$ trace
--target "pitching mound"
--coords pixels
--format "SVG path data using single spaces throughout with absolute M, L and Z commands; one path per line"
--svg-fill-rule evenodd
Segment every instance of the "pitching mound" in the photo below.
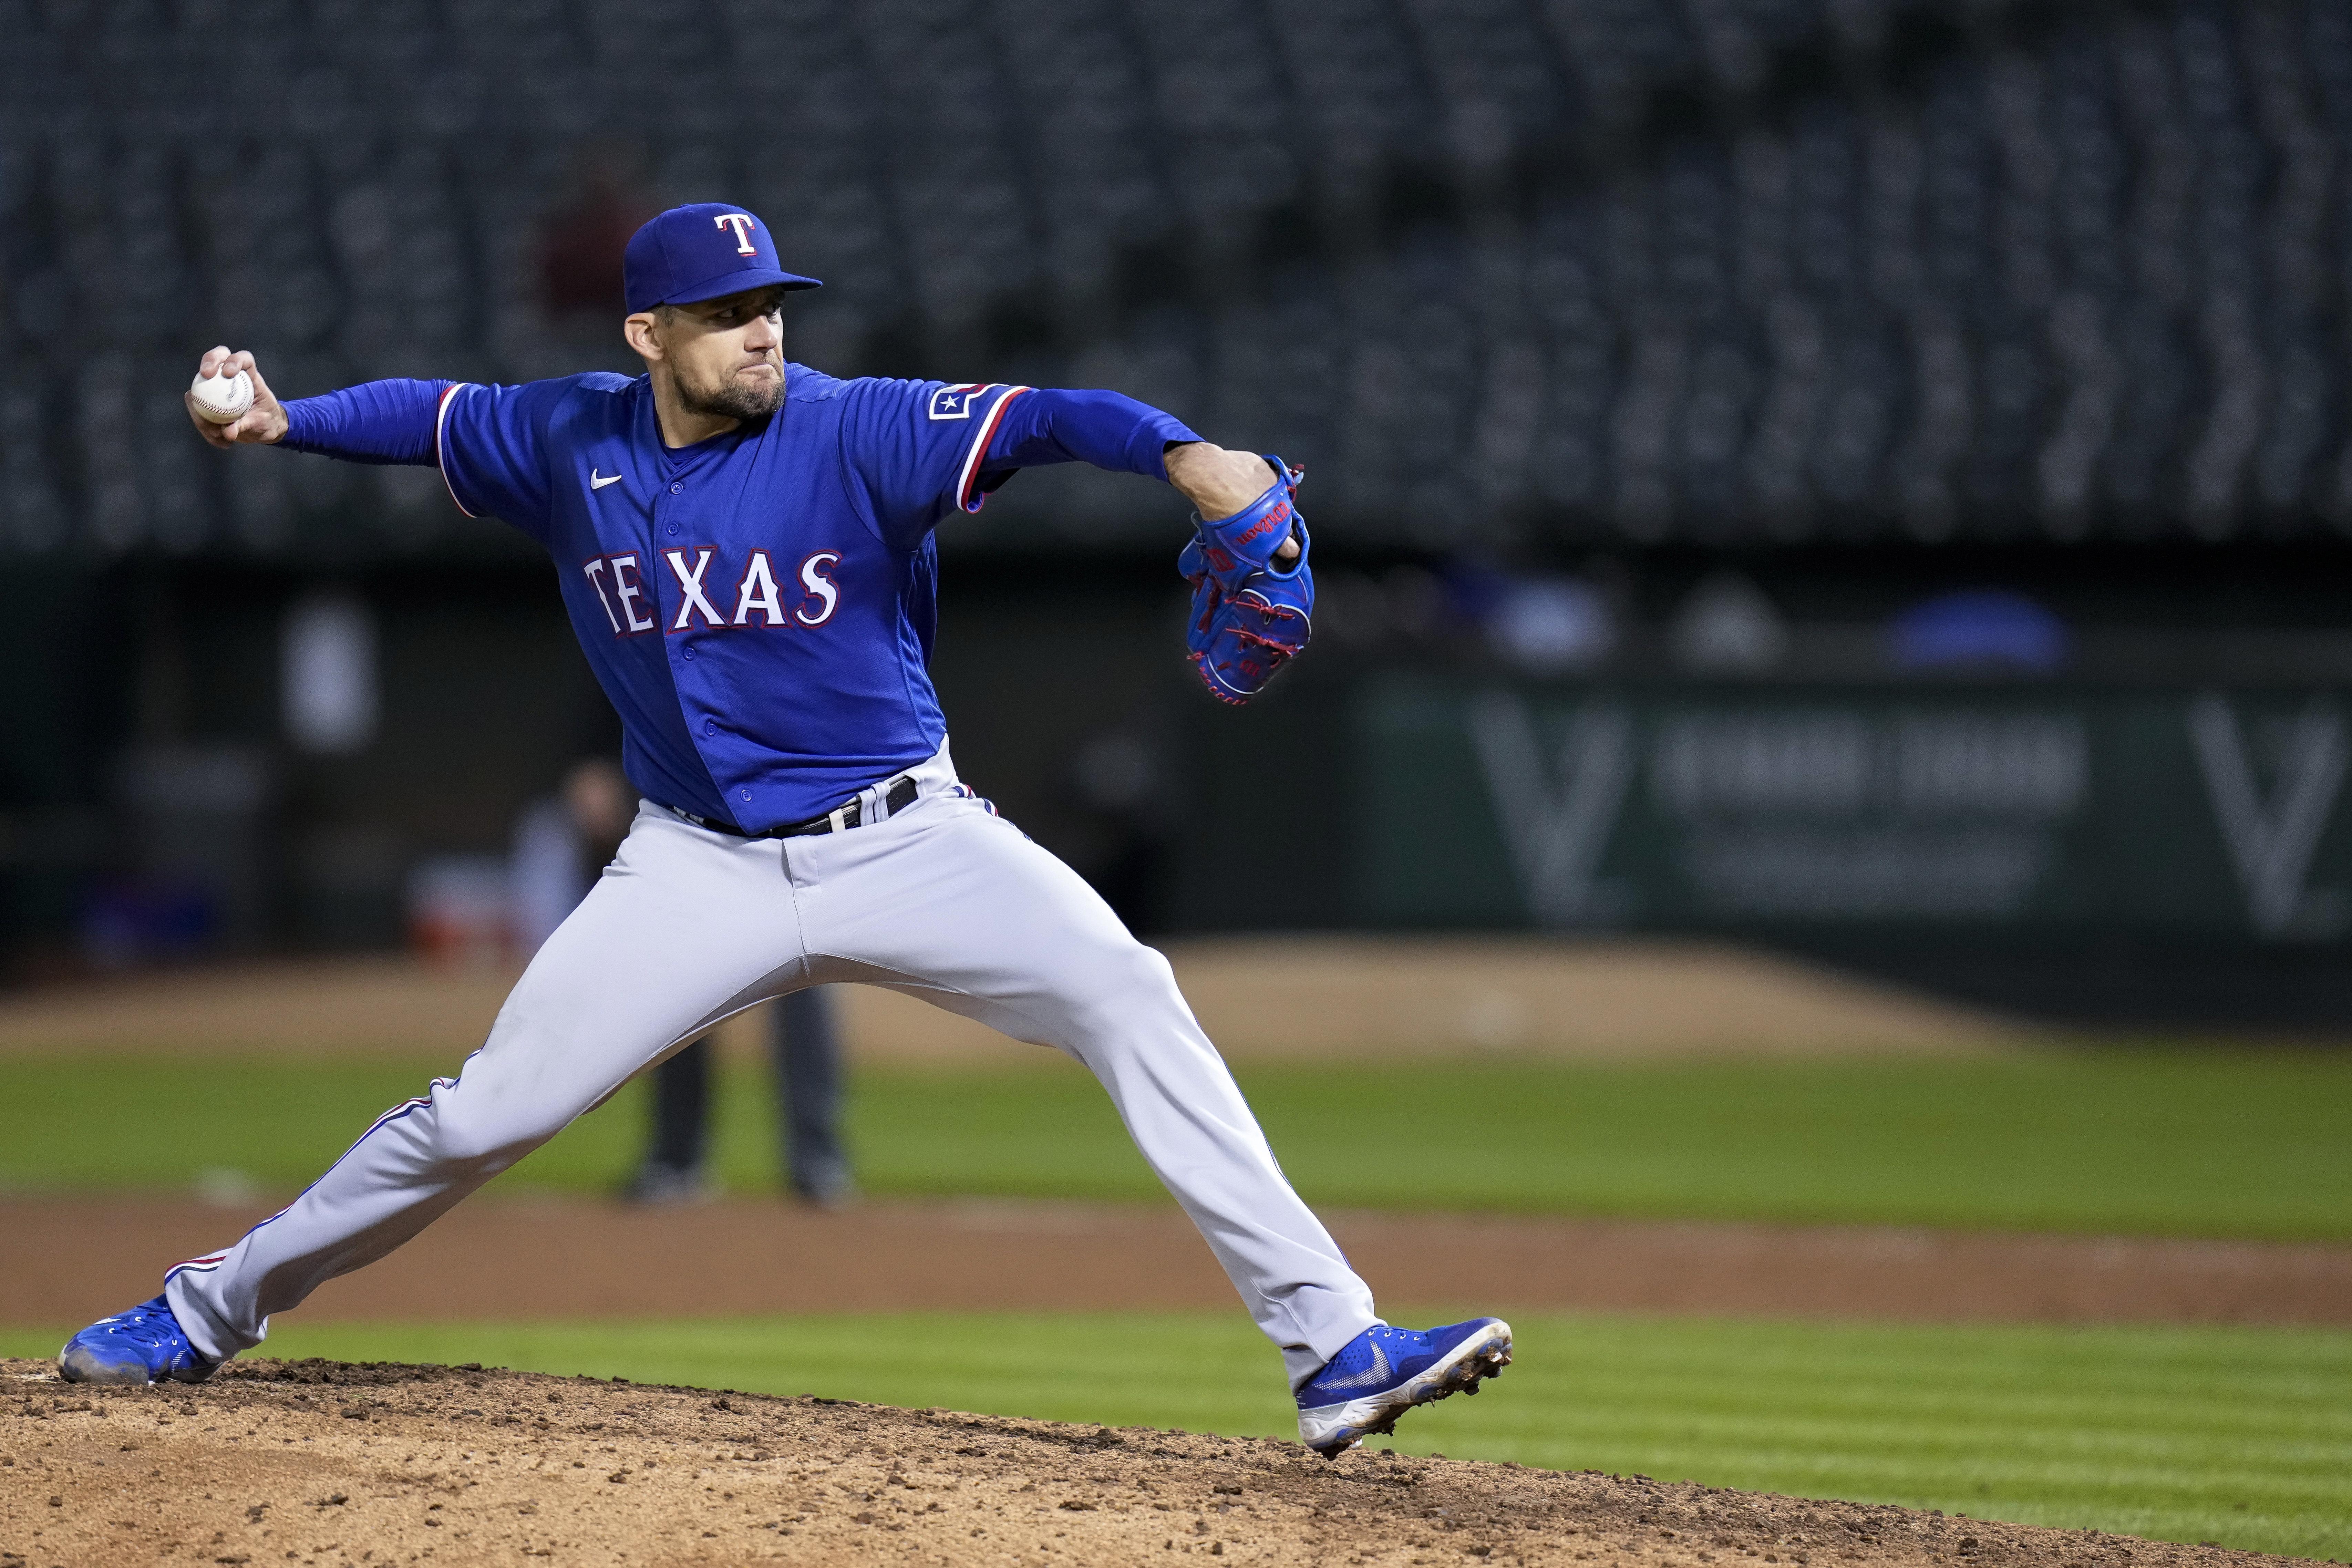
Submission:
M 1358 1452 L 1328 1465 L 1294 1443 L 1104 1428 L 453 1368 L 240 1361 L 201 1387 L 91 1389 L 60 1384 L 42 1363 L 0 1361 L 0 1563 L 10 1568 L 111 1568 L 118 1564 L 434 1563 L 734 1564 L 752 1563 L 1049 1564 L 1164 1563 L 1180 1553 L 1248 1563 L 1744 1564 L 2052 1564 L 2055 1568 L 2210 1568 L 2288 1560 L 1864 1506 L 1809 1501 L 1622 1478 Z

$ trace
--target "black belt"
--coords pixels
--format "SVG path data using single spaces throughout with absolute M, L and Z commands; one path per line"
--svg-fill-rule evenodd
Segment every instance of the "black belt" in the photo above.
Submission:
M 756 832 L 747 831 L 730 822 L 699 816 L 671 806 L 677 816 L 700 827 L 747 839 L 776 839 L 825 834 L 863 826 L 862 801 L 854 797 L 843 808 L 800 822 Z M 882 798 L 887 816 L 894 816 L 914 803 L 919 792 L 913 777 L 902 775 L 888 784 Z

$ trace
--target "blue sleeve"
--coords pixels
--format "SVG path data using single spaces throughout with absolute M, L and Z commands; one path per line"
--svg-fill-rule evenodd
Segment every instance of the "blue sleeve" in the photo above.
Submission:
M 1167 442 L 1200 439 L 1173 417 L 1116 393 L 1040 390 L 1001 384 L 950 384 L 870 379 L 855 383 L 842 427 L 845 462 L 854 480 L 864 489 L 884 537 L 899 548 L 912 548 L 944 517 L 956 510 L 975 511 L 1018 468 L 1074 461 L 1166 479 L 1161 452 Z
M 1003 408 L 981 465 L 982 490 L 996 488 L 985 480 L 992 475 L 1009 478 L 1011 469 L 1077 461 L 1108 470 L 1129 472 L 1166 481 L 1163 450 L 1171 442 L 1196 442 L 1202 438 L 1172 416 L 1117 392 L 1100 390 L 1022 389 Z M 975 494 L 968 510 L 979 510 Z
M 555 409 L 578 378 L 564 378 L 510 386 L 457 383 L 443 395 L 439 405 L 437 443 L 439 464 L 455 502 L 469 516 L 494 515 L 544 543 L 551 530 L 548 432 Z
M 320 396 L 292 400 L 284 405 L 289 426 L 279 446 L 360 463 L 428 466 L 436 461 L 436 419 L 441 399 L 453 383 L 401 379 L 365 383 Z
M 496 515 L 543 542 L 548 531 L 544 437 L 549 415 L 571 383 L 564 381 L 536 382 L 519 386 L 489 386 L 445 381 L 384 380 L 287 403 L 289 430 L 279 446 L 367 464 L 439 465 L 454 500 L 467 516 Z

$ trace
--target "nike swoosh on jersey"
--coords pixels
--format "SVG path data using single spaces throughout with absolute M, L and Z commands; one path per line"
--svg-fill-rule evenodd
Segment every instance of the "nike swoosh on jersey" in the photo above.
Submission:
M 624 476 L 618 475 L 602 477 L 593 466 L 590 482 L 591 490 L 599 489 L 612 484 L 619 482 Z

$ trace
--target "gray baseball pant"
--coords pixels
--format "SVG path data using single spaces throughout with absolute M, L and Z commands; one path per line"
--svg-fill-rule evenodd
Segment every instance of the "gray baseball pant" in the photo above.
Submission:
M 597 887 L 540 950 L 460 1076 L 388 1112 L 293 1204 L 222 1253 L 177 1264 L 166 1277 L 167 1300 L 200 1352 L 224 1358 L 261 1342 L 271 1314 L 294 1308 L 321 1283 L 383 1257 L 668 1052 L 740 1008 L 809 984 L 848 981 L 887 985 L 1078 1059 L 1102 1082 L 1144 1158 L 1193 1220 L 1263 1331 L 1280 1348 L 1295 1387 L 1376 1319 L 1370 1290 L 1286 1179 L 1240 1090 L 1181 995 L 1164 957 L 1136 941 L 1085 881 L 957 784 L 945 751 L 916 772 L 921 794 L 899 813 L 846 832 L 751 841 L 698 827 L 648 802 Z

